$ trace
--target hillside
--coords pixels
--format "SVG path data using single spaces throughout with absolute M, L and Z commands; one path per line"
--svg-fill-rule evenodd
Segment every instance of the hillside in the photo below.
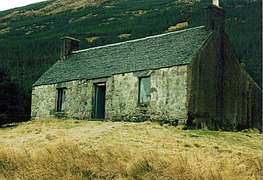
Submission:
M 37 120 L 5 127 L 0 129 L 0 179 L 118 179 L 228 179 L 232 180 L 237 179 L 261 179 L 262 165 L 262 138 L 261 134 L 254 132 L 229 132 L 194 130 L 182 130 L 181 127 L 176 127 L 148 122 L 140 123 L 116 122 L 86 121 L 68 120 Z
M 35 3 L 34 5 L 30 5 L 26 7 L 11 9 L 13 10 L 8 10 L 4 12 L 2 12 L 2 16 L 0 19 L 2 22 L 2 26 L 4 23 L 8 24 L 17 20 L 26 18 L 27 17 L 38 17 L 52 15 L 63 12 L 64 11 L 76 11 L 82 8 L 85 8 L 89 6 L 96 6 L 100 5 L 105 1 L 101 0 L 70 0 L 72 1 L 64 0 L 58 0 L 60 1 L 52 0 L 47 0 L 47 1 L 39 3 Z
M 204 24 L 204 19 L 203 8 L 210 4 L 212 0 L 165 0 L 159 1 L 155 0 L 151 1 L 147 0 L 100 0 L 78 1 L 74 0 L 70 1 L 62 0 L 58 1 L 52 0 L 6 11 L 0 12 L 0 69 L 6 69 L 11 77 L 11 81 L 18 89 L 17 101 L 10 105 L 18 107 L 13 109 L 19 109 L 12 111 L 18 113 L 19 120 L 29 118 L 30 111 L 31 85 L 54 63 L 58 60 L 60 48 L 60 37 L 65 36 L 71 36 L 81 40 L 81 48 L 85 48 L 143 37 L 156 34 L 162 33 L 182 22 L 188 22 L 188 27 L 192 27 Z M 261 49 L 262 45 L 261 40 L 261 30 L 262 26 L 261 19 L 261 0 L 236 1 L 228 0 L 222 0 L 222 6 L 227 10 L 227 33 L 238 57 L 244 66 L 261 87 Z

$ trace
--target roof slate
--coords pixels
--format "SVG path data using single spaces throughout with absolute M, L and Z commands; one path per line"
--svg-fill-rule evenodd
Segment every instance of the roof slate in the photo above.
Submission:
M 146 70 L 156 69 L 186 64 L 190 63 L 194 56 L 206 42 L 213 32 L 207 30 L 202 26 L 199 27 L 192 28 L 148 37 L 119 43 L 96 47 L 83 50 L 77 51 L 72 54 L 64 60 L 59 60 L 37 80 L 33 86 L 43 85 L 82 79 L 92 79 L 106 77 L 116 74 Z

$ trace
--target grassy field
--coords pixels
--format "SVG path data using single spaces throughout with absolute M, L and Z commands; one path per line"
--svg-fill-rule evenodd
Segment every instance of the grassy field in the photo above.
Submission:
M 0 179 L 89 179 L 195 179 L 236 179 L 240 180 L 247 179 L 262 179 L 262 138 L 261 134 L 254 132 L 226 132 L 191 130 L 182 130 L 180 126 L 176 127 L 148 122 L 140 123 L 116 122 L 82 121 L 71 120 L 40 120 L 17 124 L 13 126 L 0 128 Z

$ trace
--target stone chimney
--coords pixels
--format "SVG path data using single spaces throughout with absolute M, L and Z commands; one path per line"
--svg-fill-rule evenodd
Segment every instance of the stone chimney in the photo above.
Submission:
M 218 32 L 220 33 L 225 31 L 225 10 L 221 7 L 219 5 L 219 0 L 213 0 L 213 4 L 212 5 L 205 8 L 205 23 L 206 28 L 215 31 L 213 32 Z
M 63 60 L 68 56 L 74 51 L 79 50 L 79 44 L 80 40 L 70 37 L 62 37 L 61 40 L 61 52 L 60 56 L 61 60 Z

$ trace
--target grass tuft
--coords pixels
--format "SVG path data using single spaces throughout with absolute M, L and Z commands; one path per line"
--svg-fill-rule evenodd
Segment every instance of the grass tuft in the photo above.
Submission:
M 73 120 L 61 121 L 63 120 L 51 120 L 43 121 L 42 120 L 18 124 L 15 128 L 6 128 L 0 129 L 0 179 L 103 179 L 139 179 L 143 180 L 150 179 L 185 179 L 261 179 L 262 164 L 261 159 L 261 134 L 249 132 L 250 137 L 246 136 L 246 132 L 237 133 L 227 132 L 217 132 L 216 137 L 214 132 L 200 132 L 196 130 L 181 130 L 174 127 L 165 128 L 155 123 L 97 122 L 80 121 L 77 123 Z

